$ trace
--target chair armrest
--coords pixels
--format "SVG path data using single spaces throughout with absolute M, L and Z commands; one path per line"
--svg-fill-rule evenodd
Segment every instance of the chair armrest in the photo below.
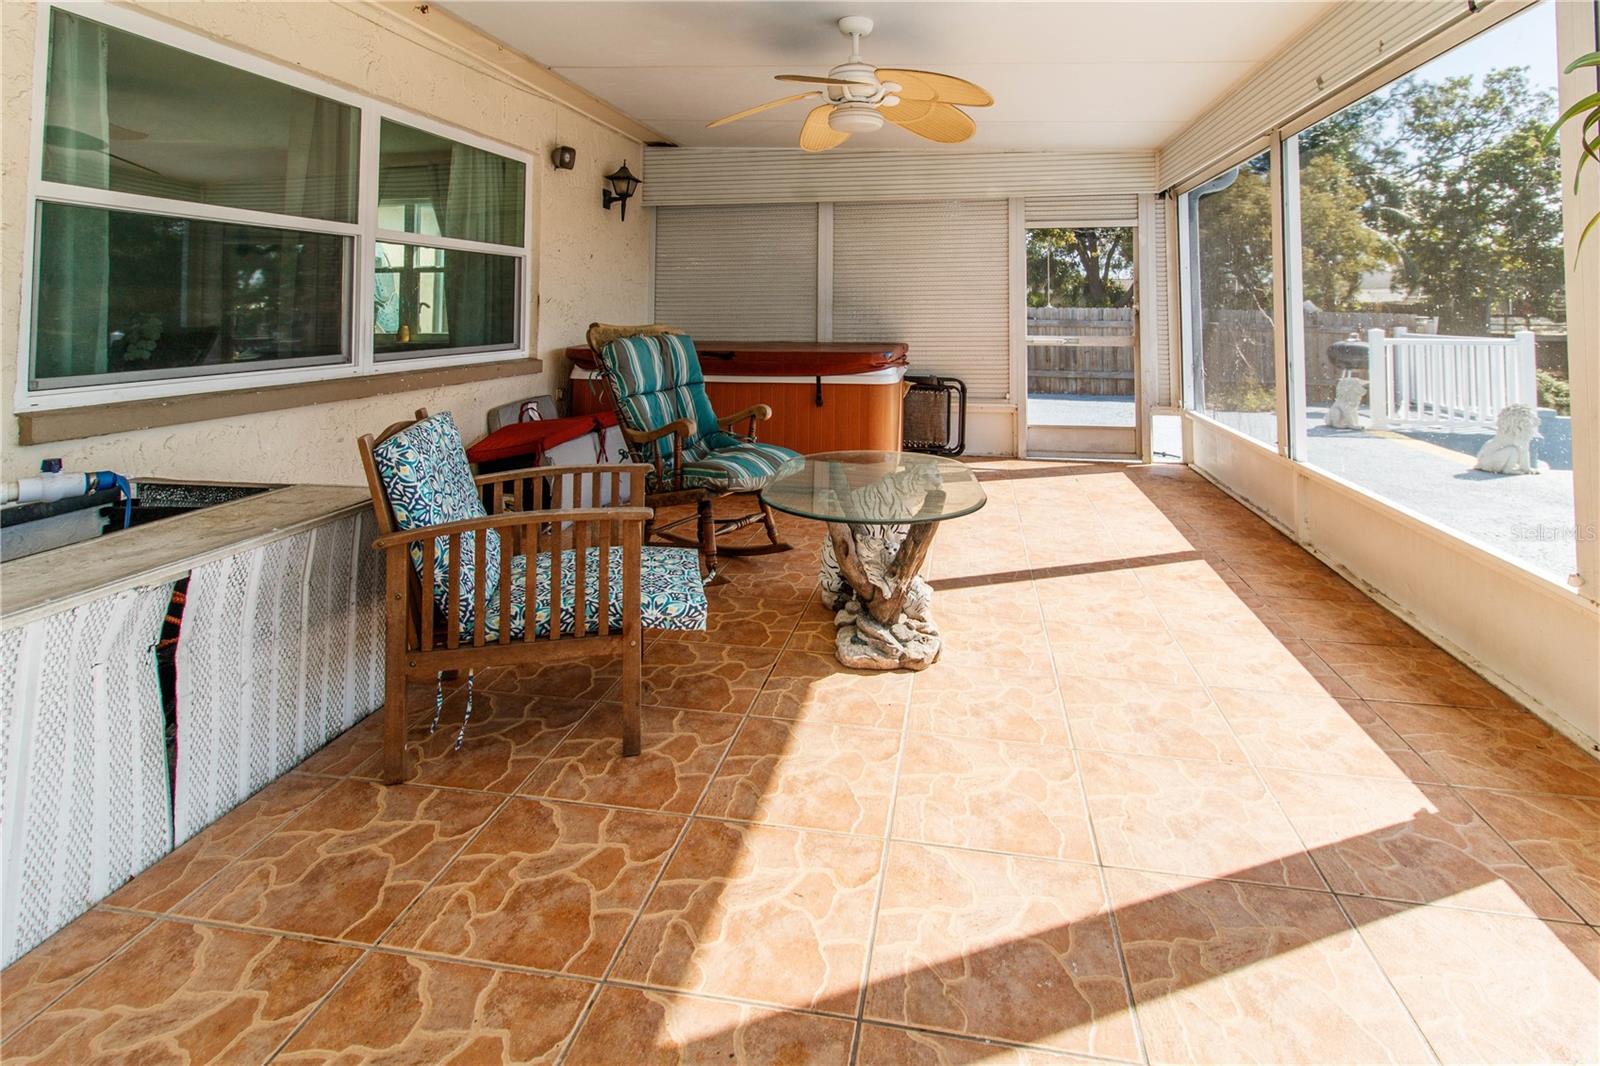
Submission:
M 769 420 L 773 413 L 769 405 L 757 403 L 741 411 L 723 418 L 718 418 L 718 426 L 725 431 L 729 430 L 733 424 L 748 419 L 750 423 L 750 436 L 754 438 L 754 426 L 757 421 Z
M 731 435 L 734 423 L 750 422 L 744 431 L 744 439 L 755 441 L 755 423 L 763 423 L 773 415 L 773 408 L 766 407 L 765 403 L 754 403 L 735 415 L 717 419 L 717 429 Z
M 579 523 L 644 522 L 654 517 L 653 508 L 630 506 L 626 507 L 578 508 L 543 511 L 511 512 L 399 531 L 377 538 L 373 543 L 374 549 L 385 550 L 433 538 L 474 533 L 478 530 L 512 529 L 533 524 L 574 522 Z
M 633 431 L 623 426 L 623 436 L 630 444 L 641 444 L 652 443 L 670 434 L 686 438 L 693 433 L 693 424 L 687 419 L 679 419 L 653 430 L 643 431 Z
M 641 477 L 647 475 L 651 468 L 646 464 L 636 463 L 542 466 L 521 468 L 474 476 L 474 483 L 480 486 L 500 482 L 519 480 L 536 477 L 549 477 L 584 474 L 617 472 Z

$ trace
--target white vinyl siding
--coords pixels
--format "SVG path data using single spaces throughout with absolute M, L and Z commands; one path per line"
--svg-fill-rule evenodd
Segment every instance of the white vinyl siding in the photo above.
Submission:
M 1466 0 L 1419 0 L 1399 3 L 1392 0 L 1352 0 L 1334 5 L 1302 34 L 1164 146 L 1157 159 L 1161 187 L 1170 187 L 1196 177 L 1293 116 L 1357 80 L 1383 62 L 1470 12 Z
M 837 341 L 902 341 L 908 344 L 912 370 L 962 378 L 972 400 L 1003 400 L 1010 393 L 1008 204 L 1002 201 L 835 204 L 833 230 L 833 339 Z
M 1151 151 L 1050 151 L 1028 152 L 837 151 L 815 154 L 786 149 L 673 147 L 644 149 L 649 180 L 641 187 L 646 207 L 680 204 L 818 202 L 895 202 L 1069 195 L 1082 190 L 1134 193 L 1156 189 L 1156 157 Z
M 1133 193 L 1099 193 L 1095 194 L 1054 197 L 1028 197 L 1024 203 L 1024 225 L 1030 228 L 1083 228 L 1109 226 L 1135 226 L 1137 222 L 1137 195 Z
M 816 339 L 818 240 L 818 207 L 814 204 L 749 205 L 661 207 L 655 210 L 655 320 L 677 326 L 700 338 L 748 341 L 812 341 Z

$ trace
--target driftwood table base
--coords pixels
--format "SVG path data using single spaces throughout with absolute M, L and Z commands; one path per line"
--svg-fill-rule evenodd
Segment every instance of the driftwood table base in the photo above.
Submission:
M 836 612 L 836 655 L 843 665 L 861 670 L 924 669 L 938 660 L 942 642 L 931 614 L 931 586 L 919 575 L 938 523 L 928 522 L 911 525 L 850 525 L 828 522 L 828 537 L 824 545 L 820 582 L 824 603 Z

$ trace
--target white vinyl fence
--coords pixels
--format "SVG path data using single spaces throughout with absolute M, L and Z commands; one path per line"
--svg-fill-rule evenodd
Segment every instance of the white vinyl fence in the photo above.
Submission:
M 1510 338 L 1412 334 L 1399 326 L 1388 336 L 1379 328 L 1367 332 L 1371 423 L 1376 430 L 1394 423 L 1465 423 L 1493 427 L 1501 410 L 1514 402 L 1537 406 L 1535 334 L 1524 330 Z

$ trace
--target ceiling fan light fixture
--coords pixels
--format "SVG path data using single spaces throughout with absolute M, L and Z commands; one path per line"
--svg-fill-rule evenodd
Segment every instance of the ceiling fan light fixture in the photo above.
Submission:
M 829 128 L 839 133 L 866 133 L 878 131 L 884 124 L 884 118 L 872 104 L 843 103 L 835 105 L 827 119 Z

